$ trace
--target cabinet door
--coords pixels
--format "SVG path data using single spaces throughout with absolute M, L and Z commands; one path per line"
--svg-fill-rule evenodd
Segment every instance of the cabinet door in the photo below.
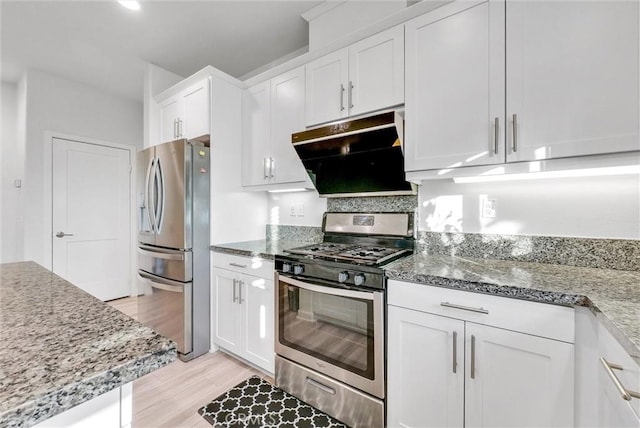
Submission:
M 306 122 L 308 126 L 339 119 L 347 116 L 348 56 L 348 49 L 345 48 L 311 62 L 305 66 L 306 76 Z
M 504 2 L 491 0 L 477 3 L 456 2 L 408 22 L 405 27 L 406 59 L 406 170 L 411 171 L 504 163 Z
M 210 101 L 209 80 L 206 79 L 183 92 L 182 97 L 183 107 L 183 111 L 180 119 L 182 120 L 180 137 L 190 139 L 210 134 Z
M 389 427 L 462 427 L 464 406 L 463 399 L 464 377 L 464 321 L 433 315 L 393 306 L 388 306 L 388 392 L 387 403 Z
M 349 47 L 349 81 L 347 101 L 350 115 L 357 115 L 404 103 L 404 26 L 398 26 L 363 40 Z
M 633 398 L 629 401 L 624 400 L 621 394 L 615 386 L 613 379 L 601 362 L 597 360 L 597 369 L 598 391 L 597 398 L 600 427 L 640 427 L 640 399 Z M 600 324 L 598 334 L 598 346 L 597 359 L 604 358 L 608 364 L 621 367 L 623 369 L 612 369 L 613 373 L 625 389 L 636 392 L 640 391 L 640 366 L 620 344 L 604 325 Z
M 573 426 L 574 349 L 572 344 L 466 322 L 466 353 L 465 414 L 465 427 L 509 426 L 528 427 L 564 427 Z
M 245 340 L 242 355 L 249 361 L 274 374 L 274 297 L 273 280 L 245 275 L 242 278 L 242 288 L 241 299 L 244 311 L 243 334 Z
M 507 118 L 509 122 L 508 161 L 532 160 L 635 150 L 639 149 L 640 128 L 639 101 L 639 1 L 508 1 L 507 6 Z M 513 114 L 517 114 L 517 142 L 513 134 Z
M 272 183 L 283 183 L 301 181 L 305 181 L 308 176 L 292 144 L 291 134 L 305 130 L 305 67 L 301 67 L 271 79 L 271 133 L 270 150 L 273 161 L 271 167 Z
M 175 97 L 165 101 L 164 103 L 160 105 L 160 143 L 176 140 L 178 138 L 178 125 L 177 121 L 179 114 L 179 97 Z
M 222 269 L 212 268 L 212 316 L 214 320 L 214 325 L 212 331 L 212 342 L 230 351 L 237 353 L 241 352 L 241 306 L 239 302 L 239 292 L 236 278 L 238 274 Z
M 271 109 L 270 98 L 270 82 L 266 81 L 245 90 L 243 97 L 242 128 L 243 126 L 242 176 L 243 186 L 267 184 L 269 177 L 268 161 L 269 153 L 269 144 L 271 132 L 270 123 L 270 113 Z

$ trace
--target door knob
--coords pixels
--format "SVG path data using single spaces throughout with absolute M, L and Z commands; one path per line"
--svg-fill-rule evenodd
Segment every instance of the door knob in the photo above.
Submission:
M 59 238 L 62 238 L 66 236 L 75 236 L 72 234 L 67 234 L 61 231 L 57 233 L 56 234 L 55 236 Z

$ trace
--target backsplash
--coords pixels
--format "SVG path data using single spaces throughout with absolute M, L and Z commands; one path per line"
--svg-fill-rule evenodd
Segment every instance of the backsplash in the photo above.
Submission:
M 640 270 L 640 240 L 577 238 L 541 236 L 503 235 L 471 233 L 428 232 L 419 231 L 416 251 L 428 254 L 450 255 L 454 256 L 519 261 L 622 270 Z
M 343 198 L 327 198 L 327 212 L 414 212 L 418 206 L 418 195 L 408 195 L 406 196 L 389 196 L 365 197 Z
M 321 241 L 323 236 L 321 227 L 305 226 L 294 226 L 286 225 L 266 224 L 266 241 L 299 241 L 303 242 L 312 241 Z

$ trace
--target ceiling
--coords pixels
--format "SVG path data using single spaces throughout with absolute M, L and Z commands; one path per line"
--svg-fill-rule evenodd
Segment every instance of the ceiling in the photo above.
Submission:
M 209 64 L 235 77 L 240 77 L 260 67 L 308 46 L 308 23 L 299 15 L 323 2 L 310 0 L 212 1 L 143 1 L 141 11 L 126 10 L 114 0 L 86 1 L 38 1 L 28 0 L 14 1 L 0 0 L 1 75 L 3 81 L 17 81 L 26 69 L 35 69 L 101 88 L 142 102 L 144 71 L 148 62 L 184 77 L 189 76 Z

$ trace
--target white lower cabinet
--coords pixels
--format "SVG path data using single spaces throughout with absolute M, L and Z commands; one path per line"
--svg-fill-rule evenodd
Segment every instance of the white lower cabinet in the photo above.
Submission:
M 213 344 L 230 352 L 270 373 L 274 373 L 274 292 L 272 276 L 259 276 L 248 274 L 256 264 L 266 264 L 264 271 L 273 272 L 273 263 L 246 258 L 225 255 L 222 264 L 229 265 L 230 269 L 224 269 L 214 265 L 212 272 L 211 309 L 212 313 L 211 340 Z M 239 259 L 239 263 L 234 261 L 226 262 L 229 257 Z
M 392 427 L 506 427 L 565 427 L 573 425 L 574 349 L 570 332 L 573 328 L 573 310 L 567 308 L 426 286 L 390 280 L 388 318 L 388 369 L 387 426 Z M 549 338 L 536 335 L 547 328 L 536 322 L 537 315 L 532 314 L 537 305 L 545 312 L 559 312 L 551 315 L 558 324 L 558 337 Z M 511 324 L 507 321 L 512 313 L 521 313 L 519 319 Z M 532 331 L 523 328 L 530 317 Z M 523 331 L 510 331 L 514 325 Z M 425 312 L 430 307 L 434 307 L 433 313 Z

